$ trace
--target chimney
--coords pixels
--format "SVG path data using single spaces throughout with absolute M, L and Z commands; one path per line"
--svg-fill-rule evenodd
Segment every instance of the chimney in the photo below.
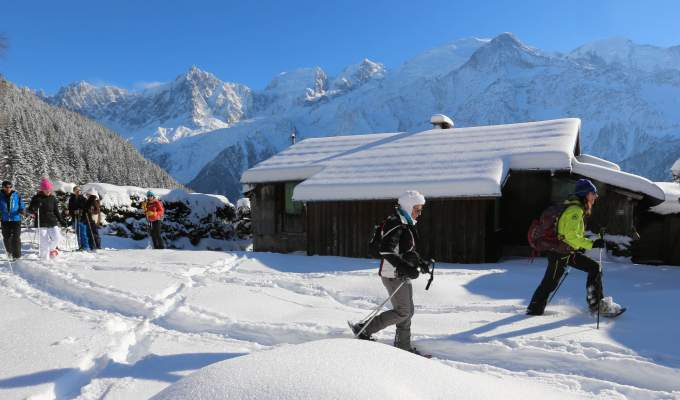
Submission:
M 431 117 L 430 121 L 433 126 L 433 129 L 449 129 L 454 127 L 454 123 L 452 119 L 445 115 L 441 114 L 436 114 Z

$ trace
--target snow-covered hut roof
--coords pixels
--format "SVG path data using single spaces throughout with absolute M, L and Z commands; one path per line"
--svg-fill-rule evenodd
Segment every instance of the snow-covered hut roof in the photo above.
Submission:
M 656 182 L 656 185 L 662 189 L 665 195 L 665 201 L 657 206 L 650 208 L 650 211 L 661 215 L 676 214 L 680 214 L 680 183 L 674 182 Z
M 577 117 L 552 120 L 502 125 L 430 130 L 419 132 L 393 133 L 306 139 L 243 173 L 242 182 L 247 184 L 282 181 L 301 180 L 294 190 L 293 199 L 303 201 L 385 199 L 397 198 L 405 189 L 418 190 L 427 197 L 498 197 L 509 170 L 563 170 L 570 171 L 662 200 L 663 196 L 661 190 L 645 178 L 622 172 L 616 164 L 588 155 L 574 156 L 581 122 Z
M 621 171 L 619 166 L 610 162 L 586 155 L 575 157 L 572 161 L 572 172 L 607 184 L 635 192 L 644 194 L 656 200 L 652 203 L 659 203 L 665 199 L 664 191 L 658 185 L 646 178 L 626 172 Z
M 396 135 L 396 133 L 353 135 L 306 139 L 271 157 L 244 172 L 241 179 L 241 183 L 248 184 L 270 182 L 293 181 L 302 180 L 310 177 L 324 168 L 324 163 L 349 151 L 355 151 L 368 144 L 374 143 L 390 136 Z

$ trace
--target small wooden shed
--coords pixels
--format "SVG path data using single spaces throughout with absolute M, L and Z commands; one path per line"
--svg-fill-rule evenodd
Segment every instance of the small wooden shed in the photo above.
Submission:
M 640 237 L 632 246 L 634 262 L 650 264 L 680 265 L 680 182 L 657 182 L 656 184 L 663 189 L 666 199 L 663 203 L 641 213 L 638 218 L 637 224 Z
M 426 196 L 427 202 L 418 223 L 423 245 L 420 251 L 427 256 L 443 261 L 465 263 L 495 262 L 503 255 L 528 255 L 526 233 L 529 225 L 550 202 L 562 202 L 573 189 L 574 182 L 583 176 L 594 179 L 603 194 L 596 217 L 609 221 L 608 214 L 622 214 L 617 227 L 609 226 L 608 233 L 628 234 L 633 228 L 634 215 L 639 208 L 659 203 L 663 194 L 657 186 L 643 178 L 623 172 L 613 163 L 580 153 L 579 138 L 580 120 L 573 118 L 516 124 L 448 129 L 434 129 L 421 132 L 369 134 L 305 139 L 243 173 L 242 181 L 251 200 L 255 251 L 304 251 L 308 254 L 366 257 L 368 253 L 368 237 L 372 226 L 392 212 L 398 196 L 406 190 L 418 190 Z

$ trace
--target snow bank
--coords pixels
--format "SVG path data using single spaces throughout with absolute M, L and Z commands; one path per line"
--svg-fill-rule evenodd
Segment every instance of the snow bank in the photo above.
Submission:
M 440 363 L 420 357 L 388 345 L 348 339 L 328 339 L 297 345 L 293 345 L 228 360 L 206 367 L 170 386 L 152 398 L 156 400 L 177 399 L 227 399 L 288 400 L 311 399 L 382 399 L 485 399 L 499 398 L 524 400 L 554 398 L 568 399 L 581 397 L 568 392 L 556 392 L 555 388 L 532 381 L 520 379 L 507 379 L 455 369 Z
M 650 211 L 659 214 L 664 215 L 680 213 L 680 183 L 674 182 L 656 182 L 656 185 L 662 189 L 665 195 L 665 201 L 657 206 L 650 208 Z
M 83 193 L 94 187 L 101 199 L 105 227 L 101 233 L 142 240 L 148 237 L 148 226 L 141 208 L 141 202 L 145 200 L 147 191 L 151 189 L 164 204 L 166 213 L 162 223 L 162 235 L 168 246 L 177 248 L 200 249 L 241 249 L 249 245 L 246 241 L 250 236 L 250 213 L 249 202 L 240 202 L 249 205 L 238 212 L 234 206 L 225 196 L 199 193 L 190 193 L 181 189 L 145 188 L 130 186 L 120 186 L 103 183 L 88 183 L 81 186 Z M 75 184 L 58 181 L 55 185 L 55 192 L 72 193 Z M 67 202 L 68 196 L 61 194 L 57 197 L 63 202 Z M 231 241 L 238 238 L 238 243 Z
M 102 205 L 107 208 L 122 207 L 133 207 L 133 198 L 145 199 L 147 191 L 151 190 L 160 198 L 170 192 L 170 190 L 161 188 L 144 188 L 132 186 L 120 186 L 103 183 L 88 183 L 81 186 L 83 193 L 87 192 L 90 188 L 94 188 L 99 195 Z

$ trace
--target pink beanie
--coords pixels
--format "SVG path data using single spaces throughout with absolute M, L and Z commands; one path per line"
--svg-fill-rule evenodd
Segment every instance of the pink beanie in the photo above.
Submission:
M 53 184 L 50 182 L 48 178 L 42 178 L 40 182 L 39 190 L 42 191 L 51 191 L 53 188 Z

